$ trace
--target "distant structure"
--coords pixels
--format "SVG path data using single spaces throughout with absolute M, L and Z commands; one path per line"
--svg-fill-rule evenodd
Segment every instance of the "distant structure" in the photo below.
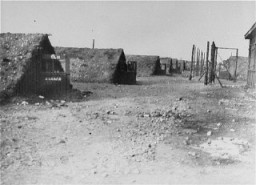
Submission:
M 148 77 L 154 75 L 161 75 L 162 73 L 160 61 L 160 57 L 159 56 L 141 55 L 126 55 L 127 61 L 133 61 L 137 62 L 137 76 L 140 77 Z
M 248 66 L 247 84 L 250 88 L 251 87 L 255 88 L 256 84 L 256 22 L 255 22 L 248 32 L 245 35 L 245 39 L 249 39 L 249 49 Z
M 162 69 L 163 64 L 165 66 L 166 70 L 166 74 L 170 74 L 171 72 L 171 65 L 172 59 L 168 57 L 161 57 L 160 59 L 161 67 Z
M 61 47 L 55 47 L 56 54 L 61 56 L 65 55 L 69 57 L 71 67 L 70 71 L 70 75 L 71 81 L 76 82 L 82 82 L 86 83 L 91 82 L 107 83 L 126 84 L 136 84 L 136 64 L 130 64 L 126 63 L 126 58 L 123 49 L 97 49 L 83 48 Z
M 189 61 L 181 60 L 176 59 L 178 58 L 162 57 L 164 58 L 160 58 L 161 67 L 162 65 L 166 65 L 166 74 L 171 74 L 176 73 L 180 74 L 181 73 L 185 70 L 189 70 L 190 68 L 190 63 Z

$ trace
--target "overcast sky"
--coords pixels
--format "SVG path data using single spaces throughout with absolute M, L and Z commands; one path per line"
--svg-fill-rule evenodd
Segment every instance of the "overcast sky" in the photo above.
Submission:
M 25 2 L 10 1 L 6 2 L 2 2 L 1 11 L 1 32 L 24 33 L 52 33 L 50 38 L 52 45 L 57 46 L 88 47 L 92 47 L 92 39 L 95 38 L 96 42 L 96 48 L 123 48 L 126 54 L 143 54 L 175 57 L 190 60 L 192 45 L 194 44 L 205 51 L 207 41 L 215 41 L 216 45 L 220 47 L 232 47 L 239 48 L 239 54 L 243 56 L 248 56 L 248 40 L 244 40 L 244 35 L 254 23 L 256 19 L 256 8 L 255 1 L 215 2 L 204 1 L 174 2 L 176 1 L 162 2 L 157 1 L 149 2 L 109 2 L 63 1 L 47 2 L 43 1 L 31 2 L 33 1 Z M 231 51 L 227 51 L 220 54 L 223 59 L 231 55 Z

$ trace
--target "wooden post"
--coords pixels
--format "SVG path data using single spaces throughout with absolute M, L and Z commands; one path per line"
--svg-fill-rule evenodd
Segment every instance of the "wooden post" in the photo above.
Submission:
M 170 61 L 169 73 L 171 74 L 172 72 L 172 57 Z
M 236 62 L 234 76 L 234 82 L 236 82 L 237 78 L 237 74 L 236 76 L 237 70 L 238 56 L 238 49 L 236 49 Z
M 203 66 L 205 66 L 205 63 L 206 59 L 205 61 L 206 55 L 205 51 L 204 53 L 203 60 Z
M 202 50 L 200 53 L 200 77 L 203 73 L 203 69 L 202 58 Z
M 184 60 L 180 60 L 180 73 L 183 73 L 184 69 Z
M 215 45 L 215 51 L 214 64 L 214 72 L 213 81 L 215 84 L 215 78 L 217 71 L 216 73 L 217 63 L 217 55 L 218 49 Z
M 218 77 L 220 78 L 221 67 L 221 63 L 219 63 L 219 73 Z
M 95 39 L 93 39 L 92 49 L 94 49 L 95 45 Z
M 204 52 L 201 52 L 201 74 L 203 74 L 204 70 Z
M 204 84 L 207 85 L 208 83 L 208 64 L 209 50 L 209 40 L 207 43 L 206 59 L 205 61 L 206 63 L 206 68 L 205 75 L 205 79 Z
M 189 80 L 192 80 L 193 64 L 194 56 L 195 45 L 193 45 L 192 50 L 191 62 L 190 73 Z
M 210 73 L 210 77 L 209 82 L 212 83 L 213 83 L 213 76 L 215 75 L 214 72 L 214 64 L 215 50 L 215 46 L 214 42 L 212 42 L 211 49 L 211 62 Z
M 197 47 L 197 51 L 196 62 L 196 76 L 199 76 L 199 50 Z
M 176 70 L 176 73 L 179 73 L 179 66 L 178 59 L 176 59 L 176 63 L 175 64 L 176 68 L 175 72 Z

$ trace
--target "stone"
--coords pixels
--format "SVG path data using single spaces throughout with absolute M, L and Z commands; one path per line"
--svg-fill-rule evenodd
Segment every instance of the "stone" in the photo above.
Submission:
M 176 100 L 179 101 L 183 100 L 183 97 L 180 97 Z
M 211 144 L 211 139 L 208 139 L 207 142 L 209 144 Z
M 209 130 L 207 133 L 207 136 L 211 136 L 212 134 L 211 130 L 210 132 Z
M 51 103 L 47 101 L 46 102 L 45 101 L 46 105 L 51 105 Z
M 97 170 L 95 169 L 93 169 L 92 172 L 92 174 L 97 174 Z
M 63 144 L 67 142 L 64 140 L 62 140 L 58 143 L 62 143 Z
M 25 106 L 29 104 L 28 103 L 27 101 L 23 101 L 22 100 L 21 105 Z
M 146 113 L 142 116 L 146 117 L 150 117 L 151 115 Z
M 107 123 L 110 124 L 113 122 L 110 120 L 108 120 Z
M 190 152 L 192 151 L 188 152 L 188 155 L 195 157 L 196 156 L 196 152 Z

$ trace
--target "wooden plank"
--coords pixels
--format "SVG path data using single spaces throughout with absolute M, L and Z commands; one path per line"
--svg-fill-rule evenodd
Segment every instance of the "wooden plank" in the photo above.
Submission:
M 193 64 L 194 56 L 195 45 L 193 45 L 192 49 L 191 62 L 190 73 L 189 80 L 192 80 Z
M 215 62 L 214 63 L 215 55 L 215 44 L 216 43 L 212 42 L 211 49 L 211 59 L 210 72 L 210 76 L 209 83 L 213 83 L 213 79 L 215 74 L 214 72 L 214 68 Z
M 209 50 L 209 40 L 207 43 L 206 59 L 206 66 L 205 77 L 204 84 L 207 85 L 208 83 L 208 64 Z

